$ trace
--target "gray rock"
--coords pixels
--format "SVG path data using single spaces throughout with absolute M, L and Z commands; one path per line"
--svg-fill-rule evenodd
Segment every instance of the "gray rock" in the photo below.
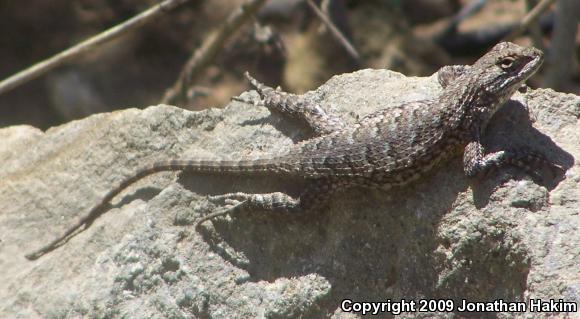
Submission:
M 545 173 L 546 181 L 536 183 L 516 168 L 505 168 L 473 181 L 463 176 L 460 157 L 440 166 L 429 176 L 409 186 L 387 192 L 353 189 L 333 197 L 329 208 L 314 214 L 270 215 L 257 212 L 217 219 L 198 232 L 191 227 L 194 221 L 214 208 L 204 196 L 234 191 L 265 192 L 298 190 L 301 182 L 276 178 L 160 173 L 141 180 L 116 198 L 108 211 L 58 249 L 34 262 L 27 261 L 23 255 L 58 235 L 101 198 L 111 186 L 143 164 L 160 159 L 199 157 L 234 158 L 278 151 L 306 136 L 298 125 L 257 106 L 234 101 L 224 108 L 193 112 L 163 105 L 96 115 L 42 132 L 26 125 L 0 129 L 0 318 L 126 317 L 133 318 L 356 318 L 361 314 L 343 313 L 339 308 L 341 300 L 366 301 L 431 298 L 508 301 L 551 298 L 580 301 L 579 167 L 574 159 L 580 157 L 580 97 L 536 89 L 518 96 L 493 119 L 484 142 L 490 149 L 526 145 L 544 153 L 551 160 L 569 169 L 564 178 Z M 409 78 L 385 70 L 366 70 L 335 77 L 312 93 L 327 110 L 341 113 L 349 122 L 380 108 L 437 95 L 440 89 L 434 78 Z M 403 317 L 452 317 L 449 313 L 405 313 Z M 523 105 L 515 100 L 526 101 L 537 121 L 532 124 Z M 501 313 L 497 317 L 527 318 L 525 314 Z M 258 100 L 254 91 L 241 95 L 246 99 Z

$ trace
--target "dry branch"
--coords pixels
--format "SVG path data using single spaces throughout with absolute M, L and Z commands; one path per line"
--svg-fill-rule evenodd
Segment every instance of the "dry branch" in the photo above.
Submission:
M 506 40 L 511 40 L 525 31 L 529 28 L 531 24 L 535 22 L 544 11 L 546 11 L 555 0 L 543 0 L 536 5 L 533 9 L 529 11 L 527 15 L 521 20 L 519 25 L 504 39 Z
M 104 43 L 108 42 L 140 27 L 172 9 L 189 1 L 190 0 L 167 0 L 155 6 L 154 6 L 130 19 L 84 41 L 52 57 L 31 66 L 26 69 L 19 72 L 0 82 L 0 94 L 4 93 L 44 74 L 55 68 L 68 62 L 96 48 Z
M 221 50 L 228 39 L 246 22 L 250 19 L 265 2 L 267 0 L 249 0 L 232 12 L 224 23 L 218 29 L 208 36 L 199 49 L 197 49 L 187 62 L 181 72 L 177 80 L 170 89 L 167 90 L 160 103 L 169 104 L 176 104 L 179 102 L 187 100 L 187 92 L 189 88 L 204 69 L 213 62 L 215 58 Z
M 578 30 L 577 26 L 580 21 L 580 17 L 577 12 L 580 12 L 580 1 L 576 0 L 561 0 L 557 2 L 556 15 L 556 20 L 551 42 L 547 58 L 547 66 L 543 86 L 552 88 L 558 90 L 564 88 L 572 73 L 578 66 L 574 59 L 576 47 L 576 39 Z
M 311 9 L 323 23 L 327 26 L 331 33 L 340 44 L 345 48 L 348 53 L 358 65 L 361 65 L 361 61 L 360 56 L 356 49 L 354 47 L 349 41 L 327 16 L 320 10 L 312 0 L 306 0 L 307 3 Z

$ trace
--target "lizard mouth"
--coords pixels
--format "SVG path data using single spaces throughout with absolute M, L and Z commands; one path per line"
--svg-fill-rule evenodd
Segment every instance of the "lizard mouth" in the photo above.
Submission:
M 520 71 L 521 84 L 518 88 L 517 91 L 522 93 L 526 92 L 528 88 L 529 88 L 525 82 L 539 69 L 543 62 L 543 54 L 540 50 L 536 50 L 534 57 L 529 60 Z
M 525 65 L 522 69 L 520 73 L 522 76 L 522 80 L 524 81 L 526 80 L 534 74 L 540 67 L 543 63 L 543 55 L 541 51 L 537 50 L 535 51 L 537 51 L 534 57 L 527 63 Z

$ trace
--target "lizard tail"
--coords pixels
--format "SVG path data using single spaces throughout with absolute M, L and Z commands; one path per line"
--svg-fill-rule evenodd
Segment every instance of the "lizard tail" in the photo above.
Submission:
M 88 225 L 104 212 L 104 209 L 109 202 L 126 188 L 137 181 L 149 175 L 163 171 L 173 171 L 177 170 L 199 172 L 213 172 L 237 174 L 251 173 L 284 171 L 284 168 L 279 165 L 277 160 L 273 159 L 253 159 L 248 160 L 232 161 L 208 160 L 173 160 L 156 162 L 150 165 L 141 168 L 131 175 L 127 177 L 114 187 L 85 215 L 80 218 L 63 233 L 44 246 L 24 256 L 30 260 L 34 260 L 55 249 L 63 244 L 79 229 L 85 225 Z

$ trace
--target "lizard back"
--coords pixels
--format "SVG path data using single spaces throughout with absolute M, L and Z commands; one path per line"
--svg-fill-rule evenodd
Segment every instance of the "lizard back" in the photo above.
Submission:
M 353 126 L 327 135 L 311 139 L 298 144 L 285 156 L 277 159 L 276 165 L 290 170 L 294 169 L 303 176 L 313 178 L 328 176 L 339 177 L 372 177 L 398 175 L 404 171 L 415 171 L 421 166 L 421 171 L 429 169 L 425 163 L 436 163 L 451 153 L 462 144 L 459 139 L 451 138 L 453 131 L 444 127 L 449 115 L 444 112 L 435 112 L 442 105 L 436 100 L 424 100 L 404 104 L 393 108 L 384 109 L 369 115 Z

